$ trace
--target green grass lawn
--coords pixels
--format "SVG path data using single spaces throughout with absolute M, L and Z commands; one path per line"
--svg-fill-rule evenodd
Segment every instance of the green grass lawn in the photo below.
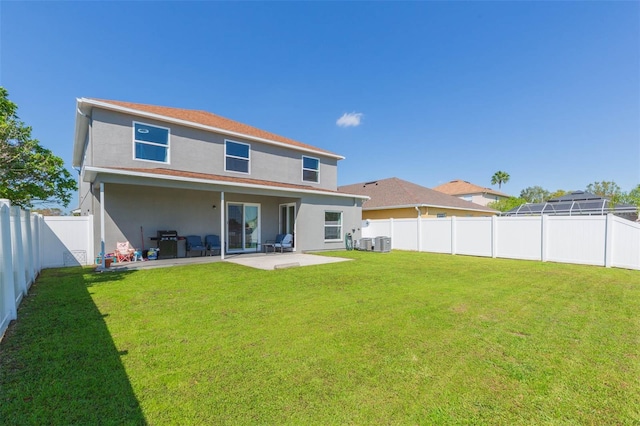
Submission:
M 19 318 L 0 345 L 0 424 L 351 424 L 640 424 L 640 272 L 595 267 L 406 252 L 378 253 L 348 252 L 332 254 L 354 258 L 352 262 L 272 271 L 255 270 L 228 263 L 218 263 L 97 275 L 90 269 L 45 269 L 20 308 Z

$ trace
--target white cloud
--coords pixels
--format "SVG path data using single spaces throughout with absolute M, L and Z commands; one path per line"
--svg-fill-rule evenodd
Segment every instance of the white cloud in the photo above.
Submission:
M 364 115 L 365 114 L 353 112 L 351 113 L 344 113 L 336 122 L 337 125 L 341 127 L 354 127 L 359 126 Z

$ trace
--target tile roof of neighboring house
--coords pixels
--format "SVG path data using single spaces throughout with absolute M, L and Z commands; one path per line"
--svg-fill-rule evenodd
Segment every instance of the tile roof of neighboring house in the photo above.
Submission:
M 435 187 L 432 189 L 451 195 L 461 195 L 481 193 L 486 193 L 505 197 L 509 197 L 509 195 L 503 193 L 486 187 L 482 187 L 471 183 L 467 181 L 459 180 L 453 180 L 449 182 Z
M 203 125 L 258 138 L 269 140 L 301 148 L 322 152 L 334 156 L 338 155 L 329 151 L 309 145 L 269 132 L 205 111 L 185 109 L 134 103 L 129 102 L 89 98 L 89 100 L 110 104 L 126 108 L 145 112 Z
M 391 178 L 368 182 L 342 186 L 338 187 L 338 191 L 353 194 L 359 194 L 366 195 L 370 197 L 363 205 L 363 210 L 368 210 L 421 205 L 445 207 L 455 209 L 484 211 L 494 213 L 493 209 L 457 198 L 410 182 L 393 177 Z

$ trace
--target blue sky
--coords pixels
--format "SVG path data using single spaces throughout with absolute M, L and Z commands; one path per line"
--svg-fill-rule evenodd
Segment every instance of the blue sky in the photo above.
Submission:
M 502 191 L 516 196 L 525 187 L 536 185 L 549 189 L 583 189 L 593 181 L 613 180 L 627 192 L 640 182 L 640 2 L 241 2 L 4 2 L 0 3 L 0 82 L 18 105 L 20 118 L 33 128 L 34 136 L 71 166 L 76 97 L 92 97 L 205 110 L 344 155 L 339 165 L 339 185 L 397 176 L 429 188 L 457 178 L 488 187 L 493 173 L 502 169 L 512 176 Z M 337 120 L 349 113 L 361 114 L 349 126 L 338 126 Z

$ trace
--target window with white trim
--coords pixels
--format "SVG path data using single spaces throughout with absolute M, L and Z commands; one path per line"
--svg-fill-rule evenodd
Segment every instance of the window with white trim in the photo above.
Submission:
M 463 194 L 462 199 L 466 201 L 471 201 L 473 200 L 473 196 L 471 195 L 464 195 Z
M 320 161 L 316 158 L 306 156 L 302 156 L 302 179 L 304 182 L 308 182 L 319 183 L 319 167 Z
M 163 127 L 151 125 L 139 122 L 133 122 L 134 159 L 139 160 L 165 163 L 169 163 L 169 149 L 170 129 Z
M 230 141 L 225 139 L 225 171 L 228 171 L 244 173 L 250 173 L 250 145 L 245 143 Z
M 325 211 L 324 236 L 325 241 L 332 241 L 341 240 L 342 230 L 342 211 Z

